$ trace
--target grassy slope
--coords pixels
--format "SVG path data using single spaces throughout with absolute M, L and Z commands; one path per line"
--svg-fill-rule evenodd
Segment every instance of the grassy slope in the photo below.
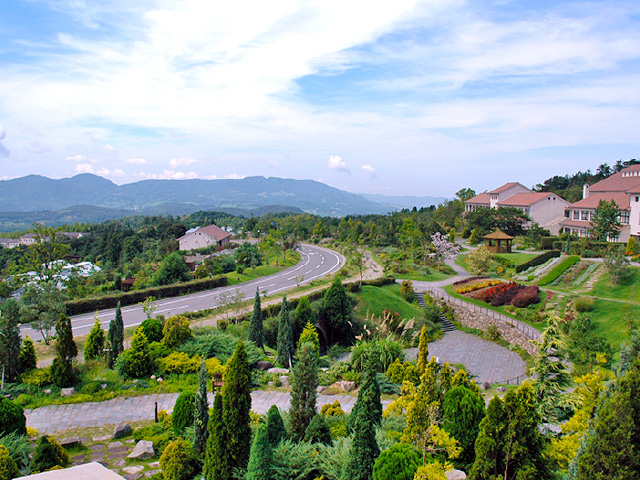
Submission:
M 251 267 L 244 270 L 243 274 L 239 274 L 236 272 L 231 272 L 227 274 L 228 281 L 228 285 L 234 285 L 252 280 L 261 277 L 271 275 L 291 266 L 296 265 L 300 260 L 300 254 L 297 252 L 288 252 L 287 257 L 285 262 L 280 262 L 279 266 L 275 266 L 275 259 L 270 257 L 269 261 L 270 263 L 262 265 L 256 268 L 255 273 Z
M 515 265 L 519 265 L 537 256 L 537 254 L 527 253 L 514 252 L 510 253 L 494 254 L 495 257 L 508 259 L 510 261 Z
M 400 285 L 396 284 L 382 287 L 364 286 L 358 294 L 358 302 L 355 308 L 355 316 L 358 318 L 365 318 L 367 314 L 372 315 L 380 316 L 385 309 L 390 309 L 400 313 L 401 317 L 406 318 L 422 318 L 424 313 L 418 305 L 407 303 L 400 294 Z
M 592 291 L 587 294 L 599 297 L 606 298 L 613 298 L 627 301 L 631 300 L 640 303 L 640 268 L 634 267 L 630 267 L 630 276 L 623 284 L 617 285 L 611 285 L 610 278 L 608 273 L 604 273 L 595 284 Z
M 625 339 L 628 339 L 627 328 L 624 323 L 624 308 L 626 304 L 620 302 L 616 302 L 597 299 L 593 310 L 587 313 L 597 325 L 596 331 L 607 339 L 616 350 L 620 345 Z M 635 318 L 640 318 L 640 306 L 632 304 L 631 308 Z

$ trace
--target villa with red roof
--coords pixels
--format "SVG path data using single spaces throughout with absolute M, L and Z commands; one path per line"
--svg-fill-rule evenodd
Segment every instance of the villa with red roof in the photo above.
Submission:
M 532 221 L 556 235 L 560 232 L 560 223 L 564 216 L 565 209 L 569 206 L 569 203 L 554 193 L 546 192 L 535 192 L 517 182 L 511 182 L 487 193 L 482 193 L 465 202 L 465 212 L 475 211 L 479 208 L 489 208 L 512 207 L 517 208 L 528 214 Z
M 203 227 L 198 227 L 188 230 L 183 237 L 178 238 L 179 246 L 179 250 L 184 250 L 185 251 L 208 247 L 213 245 L 218 246 L 223 246 L 229 244 L 230 238 L 232 234 L 213 224 Z
M 614 200 L 620 210 L 619 218 L 622 225 L 619 235 L 609 238 L 609 241 L 627 242 L 631 236 L 640 237 L 640 165 L 633 165 L 591 186 L 585 185 L 583 189 L 583 199 L 567 207 L 565 211 L 565 217 L 560 223 L 563 232 L 572 233 L 581 237 L 588 236 L 591 229 L 590 223 L 601 200 L 609 201 Z

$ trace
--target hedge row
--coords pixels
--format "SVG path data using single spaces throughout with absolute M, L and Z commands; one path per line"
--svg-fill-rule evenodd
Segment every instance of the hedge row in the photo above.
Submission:
M 555 236 L 547 236 L 545 237 L 541 237 L 541 247 L 543 250 L 560 249 L 560 247 L 556 245 L 563 243 L 559 241 L 559 237 Z
M 65 302 L 66 309 L 69 316 L 93 312 L 99 310 L 115 308 L 119 302 L 124 306 L 136 304 L 140 303 L 152 296 L 158 299 L 183 295 L 225 286 L 227 285 L 227 277 L 223 275 L 216 277 L 191 281 L 178 284 L 148 288 L 146 289 L 97 297 L 92 297 Z
M 561 253 L 559 250 L 552 250 L 541 254 L 517 266 L 516 267 L 516 272 L 519 273 L 531 267 L 541 265 L 546 262 L 552 258 L 560 257 Z
M 557 265 L 549 272 L 536 283 L 540 286 L 544 286 L 549 284 L 556 280 L 556 279 L 572 266 L 580 261 L 580 256 L 570 256 L 562 261 Z

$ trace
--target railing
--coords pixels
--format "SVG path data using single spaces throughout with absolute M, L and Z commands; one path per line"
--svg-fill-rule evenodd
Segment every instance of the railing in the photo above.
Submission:
M 515 328 L 524 334 L 527 339 L 539 341 L 540 337 L 540 332 L 527 324 L 519 321 L 490 309 L 485 308 L 453 296 L 439 289 L 427 285 L 426 289 L 430 294 L 454 305 L 457 305 L 507 324 Z

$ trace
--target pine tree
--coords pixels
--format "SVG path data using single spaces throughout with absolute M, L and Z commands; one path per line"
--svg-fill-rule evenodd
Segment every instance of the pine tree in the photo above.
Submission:
M 373 363 L 369 362 L 366 370 L 364 374 L 364 381 L 360 389 L 356 403 L 350 414 L 348 421 L 348 431 L 352 431 L 355 427 L 357 418 L 363 415 L 367 417 L 367 421 L 371 422 L 375 426 L 381 425 L 382 415 L 381 393 Z
M 108 357 L 108 363 L 111 369 L 112 368 L 117 358 L 124 350 L 124 327 L 121 310 L 121 303 L 118 302 L 115 313 L 115 317 L 110 322 L 108 333 L 109 352 Z
M 3 372 L 5 380 L 11 382 L 18 380 L 20 374 L 23 370 L 21 362 L 20 353 L 21 340 L 19 324 L 20 320 L 19 307 L 16 299 L 9 299 L 0 305 L 0 369 Z
M 22 343 L 22 347 L 20 351 L 20 359 L 23 372 L 29 372 L 37 367 L 37 360 L 35 348 L 33 342 L 27 334 Z
M 344 334 L 348 328 L 348 324 L 351 319 L 351 315 L 352 307 L 344 287 L 339 277 L 336 277 L 329 288 L 326 292 L 323 301 L 323 305 L 324 315 L 327 320 L 330 333 L 329 343 L 333 344 L 336 333 L 339 335 Z
M 285 368 L 289 368 L 291 363 L 290 362 L 294 354 L 293 331 L 290 317 L 288 304 L 285 296 L 281 305 L 280 320 L 278 325 L 277 348 L 277 362 L 284 366 Z
M 196 454 L 200 456 L 205 453 L 208 435 L 208 422 L 209 418 L 208 414 L 207 381 L 206 364 L 203 360 L 201 364 L 198 378 L 199 384 L 199 388 L 195 398 L 194 431 L 194 450 Z
M 299 299 L 294 315 L 294 343 L 299 343 L 299 339 L 304 329 L 309 324 L 314 325 L 316 319 L 308 297 L 303 297 Z
M 271 480 L 272 476 L 272 447 L 269 441 L 267 429 L 264 424 L 260 424 L 256 431 L 254 440 L 251 447 L 249 461 L 247 469 L 246 480 Z
M 504 447 L 504 433 L 506 429 L 506 422 L 504 408 L 504 402 L 499 397 L 494 396 L 488 405 L 485 418 L 481 422 L 479 426 L 479 433 L 475 445 L 475 461 L 471 469 L 469 477 L 475 480 L 487 480 L 494 479 L 499 475 L 504 473 L 504 462 L 502 456 L 502 451 Z
M 212 410 L 208 424 L 208 434 L 207 444 L 203 474 L 206 480 L 232 480 L 232 471 L 231 466 L 228 461 L 227 440 L 227 429 L 223 419 L 223 397 L 219 391 L 215 396 Z
M 234 354 L 227 363 L 224 376 L 224 383 L 220 392 L 223 398 L 223 421 L 227 431 L 226 442 L 226 460 L 228 467 L 232 470 L 236 468 L 245 469 L 249 458 L 251 443 L 250 411 L 251 407 L 251 375 L 243 342 L 238 342 Z
M 353 427 L 354 431 L 353 441 L 348 461 L 342 476 L 342 480 L 372 480 L 373 466 L 380 452 L 375 436 L 375 425 L 372 417 L 365 412 L 361 414 L 356 415 Z M 359 400 L 361 395 L 368 395 L 361 389 L 358 396 Z
M 442 406 L 443 418 L 443 427 L 451 436 L 457 440 L 462 450 L 461 454 L 455 461 L 455 465 L 467 472 L 475 459 L 475 444 L 479 430 L 479 425 L 485 415 L 485 406 L 484 399 L 479 395 L 469 390 L 463 386 L 459 386 L 450 390 L 445 394 Z
M 149 374 L 152 366 L 152 362 L 149 350 L 149 345 L 147 339 L 142 330 L 138 328 L 134 333 L 131 342 L 131 348 L 126 352 L 127 358 L 127 368 L 129 376 L 136 378 L 140 378 Z
M 426 366 L 429 362 L 429 346 L 428 348 L 429 339 L 427 329 L 424 325 L 421 330 L 419 342 L 417 367 L 418 375 L 421 376 L 424 374 Z
M 274 449 L 282 440 L 287 438 L 287 434 L 282 417 L 281 416 L 278 408 L 276 405 L 272 405 L 269 410 L 267 416 L 267 429 L 269 441 Z
M 72 360 L 77 354 L 77 346 L 74 340 L 70 318 L 66 314 L 61 314 L 56 326 L 56 343 L 55 347 L 57 354 L 53 361 L 51 369 L 51 378 L 54 384 L 63 388 L 72 386 L 74 382 L 74 376 L 72 364 Z
M 316 405 L 318 380 L 317 376 L 318 362 L 318 358 L 317 353 L 313 345 L 309 343 L 304 343 L 298 353 L 298 360 L 293 370 L 291 383 L 290 412 L 291 432 L 294 440 L 298 441 L 303 439 L 307 428 L 312 419 L 317 413 L 317 409 Z
M 313 443 L 320 443 L 328 446 L 332 445 L 331 432 L 325 421 L 324 415 L 316 414 L 312 419 L 307 428 L 303 440 L 304 442 Z
M 105 337 L 104 332 L 102 329 L 100 320 L 96 317 L 95 323 L 90 332 L 85 345 L 84 354 L 85 361 L 94 360 L 98 359 L 102 357 L 105 343 Z
M 192 426 L 195 419 L 194 415 L 195 411 L 195 394 L 191 392 L 182 392 L 179 396 L 174 407 L 172 417 L 171 416 L 173 432 L 177 435 L 183 435 L 185 427 Z
M 256 291 L 252 316 L 248 328 L 248 340 L 253 342 L 260 348 L 264 348 L 264 335 L 263 318 L 261 306 L 261 301 L 258 287 Z
M 315 326 L 311 323 L 307 323 L 300 336 L 298 341 L 297 350 L 299 350 L 304 343 L 309 343 L 313 345 L 319 356 L 320 349 L 320 345 L 319 336 Z

